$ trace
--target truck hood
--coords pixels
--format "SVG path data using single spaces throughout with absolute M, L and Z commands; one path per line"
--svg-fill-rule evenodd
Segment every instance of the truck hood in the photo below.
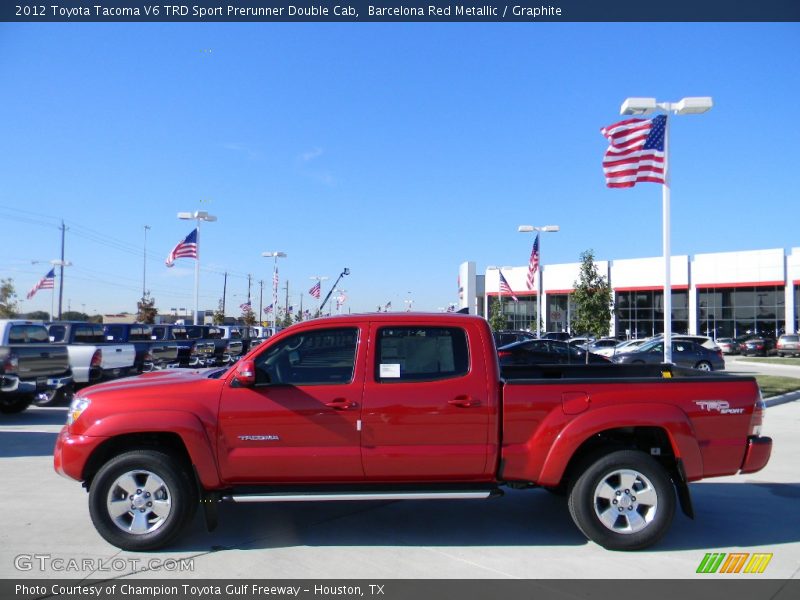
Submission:
M 169 369 L 147 373 L 136 376 L 118 379 L 94 385 L 81 390 L 80 395 L 91 395 L 99 393 L 115 392 L 146 388 L 157 386 L 189 384 L 209 379 L 216 374 L 220 374 L 226 370 L 218 368 L 194 369 Z

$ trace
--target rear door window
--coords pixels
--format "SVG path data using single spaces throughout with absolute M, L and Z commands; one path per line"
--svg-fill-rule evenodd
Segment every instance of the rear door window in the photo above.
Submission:
M 465 375 L 469 369 L 469 359 L 466 332 L 459 328 L 423 327 L 388 327 L 379 329 L 375 371 L 375 380 L 385 383 L 412 381 L 428 381 L 454 378 Z

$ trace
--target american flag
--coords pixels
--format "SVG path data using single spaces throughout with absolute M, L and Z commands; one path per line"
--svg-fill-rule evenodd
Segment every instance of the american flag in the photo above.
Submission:
M 293 314 L 293 306 L 289 306 L 288 309 L 288 314 Z
M 529 290 L 535 290 L 535 275 L 539 266 L 539 236 L 538 232 L 534 241 L 531 254 L 529 261 L 529 268 L 527 276 L 527 286 Z
M 601 129 L 601 133 L 610 141 L 604 156 L 603 165 L 607 186 L 613 188 L 621 188 L 632 187 L 639 182 L 665 183 L 664 173 L 665 161 L 664 145 L 667 115 L 660 115 L 650 119 L 628 119 Z
M 250 300 L 248 300 L 240 305 L 240 309 L 244 312 L 252 312 L 252 305 Z
M 318 281 L 310 288 L 308 293 L 313 297 L 317 299 L 320 299 L 321 293 L 321 285 L 320 281 Z
M 269 305 L 263 309 L 263 311 L 265 314 L 269 314 L 272 312 L 273 308 L 273 304 L 271 304 Z
M 455 305 L 453 304 L 449 304 L 447 308 L 446 312 L 451 313 L 455 311 Z
M 54 289 L 54 281 L 55 277 L 54 268 L 50 268 L 52 269 L 30 289 L 27 295 L 27 299 L 32 299 L 38 290 L 43 289 Z
M 390 311 L 389 310 L 392 306 L 392 302 L 390 301 L 388 302 L 387 302 L 384 308 L 384 311 L 386 312 Z
M 500 278 L 500 291 L 501 295 L 504 294 L 510 294 L 512 299 L 516 302 L 519 301 L 517 297 L 513 292 L 508 282 L 502 273 L 502 271 L 498 271 Z
M 197 239 L 197 229 L 194 229 L 189 235 L 175 246 L 168 256 L 165 262 L 167 267 L 173 267 L 176 259 L 181 258 L 198 258 Z

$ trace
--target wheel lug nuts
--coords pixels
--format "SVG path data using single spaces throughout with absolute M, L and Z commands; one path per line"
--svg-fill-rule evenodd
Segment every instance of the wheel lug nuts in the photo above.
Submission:
M 152 506 L 152 502 L 147 502 L 147 506 L 150 507 Z
M 626 489 L 625 492 L 625 494 L 630 494 L 630 490 L 628 489 Z
M 141 507 L 140 512 L 143 513 L 145 512 L 145 508 L 142 508 Z
M 631 496 L 631 500 L 634 501 L 636 500 L 636 497 L 635 496 Z
M 619 512 L 623 512 L 624 509 L 621 507 L 619 507 L 618 510 Z
M 621 493 L 619 490 L 614 493 L 618 496 L 622 495 L 621 494 Z
M 630 506 L 629 505 L 628 510 L 631 511 L 633 510 L 633 506 Z
M 145 495 L 145 497 L 149 498 L 152 495 L 148 492 L 146 492 Z
M 618 503 L 618 502 L 616 499 L 611 502 L 615 505 L 619 504 Z
M 143 492 L 142 491 L 141 489 L 137 489 L 136 494 L 139 495 Z

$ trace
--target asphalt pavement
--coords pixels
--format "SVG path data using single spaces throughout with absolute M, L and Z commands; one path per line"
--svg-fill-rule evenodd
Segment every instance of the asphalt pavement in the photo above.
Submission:
M 800 454 L 800 401 L 768 408 L 763 432 L 776 440 L 772 458 L 765 470 L 753 474 L 711 479 L 691 485 L 696 517 L 693 521 L 677 511 L 672 528 L 660 545 L 645 551 L 626 553 L 608 551 L 585 539 L 571 522 L 564 499 L 542 490 L 508 491 L 504 497 L 490 500 L 346 502 L 222 505 L 218 530 L 207 534 L 198 516 L 188 534 L 169 550 L 144 553 L 123 552 L 105 542 L 95 531 L 88 515 L 87 494 L 78 483 L 58 476 L 52 469 L 52 449 L 66 409 L 33 407 L 22 414 L 0 418 L 0 470 L 7 485 L 0 487 L 4 517 L 0 535 L 0 578 L 48 579 L 66 577 L 79 579 L 182 578 L 456 579 L 699 578 L 710 576 L 695 573 L 706 553 L 767 553 L 773 555 L 761 578 L 800 578 L 800 475 L 797 459 Z

